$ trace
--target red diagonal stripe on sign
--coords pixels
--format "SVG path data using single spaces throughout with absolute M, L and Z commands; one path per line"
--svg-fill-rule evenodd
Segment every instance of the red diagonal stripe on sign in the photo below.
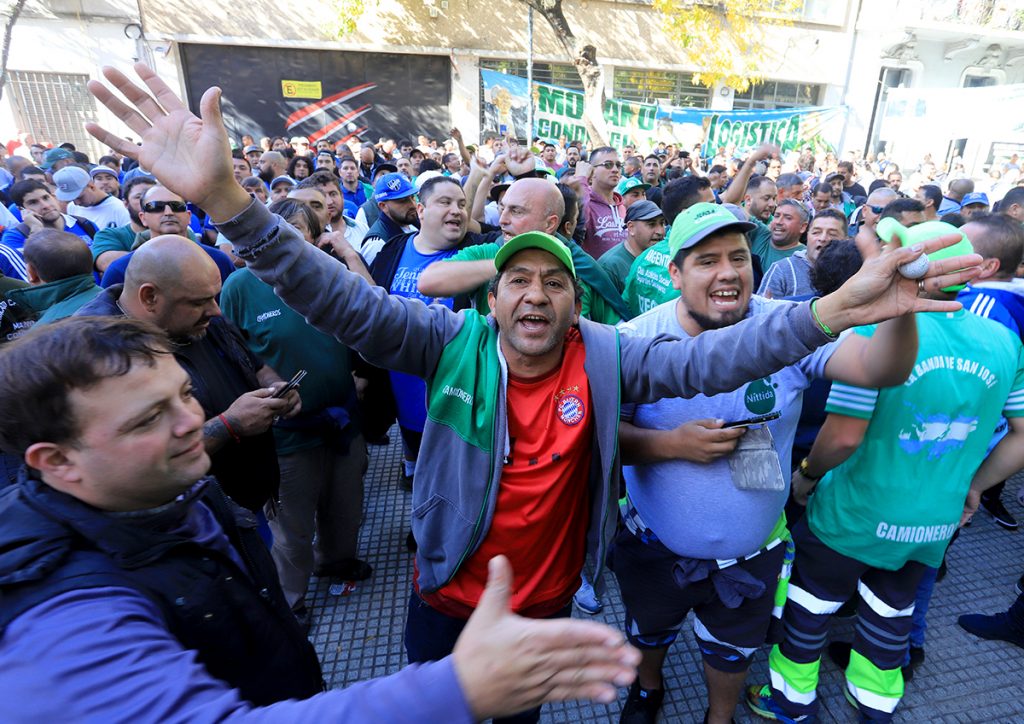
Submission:
M 319 130 L 309 135 L 309 140 L 310 144 L 314 144 L 319 140 L 327 136 L 340 126 L 366 113 L 372 107 L 367 104 L 335 120 L 323 127 Z
M 286 120 L 286 129 L 288 130 L 308 119 L 317 113 L 325 111 L 352 98 L 376 87 L 376 83 L 366 83 L 346 90 L 305 106 L 288 116 Z
M 351 132 L 345 136 L 338 140 L 340 141 L 338 142 L 345 143 L 354 137 L 359 137 L 363 133 L 368 130 L 368 126 L 359 126 L 356 130 Z

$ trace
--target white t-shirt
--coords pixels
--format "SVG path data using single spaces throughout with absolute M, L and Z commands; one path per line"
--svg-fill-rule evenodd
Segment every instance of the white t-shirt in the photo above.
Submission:
M 120 200 L 112 196 L 108 195 L 101 203 L 93 206 L 82 206 L 73 202 L 69 204 L 67 210 L 69 214 L 87 219 L 96 225 L 97 229 L 102 229 L 127 225 L 131 223 L 131 218 L 127 209 Z

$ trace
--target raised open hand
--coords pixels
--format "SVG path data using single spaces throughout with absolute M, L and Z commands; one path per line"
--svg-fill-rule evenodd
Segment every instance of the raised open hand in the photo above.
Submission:
M 490 560 L 488 582 L 477 607 L 456 643 L 453 653 L 455 671 L 473 714 L 479 719 L 508 715 L 534 707 L 545 702 L 573 699 L 590 699 L 604 703 L 615 701 L 618 687 L 628 686 L 636 676 L 635 668 L 640 659 L 639 652 L 627 645 L 621 633 L 601 623 L 569 619 L 535 620 L 520 617 L 510 612 L 509 601 L 513 583 L 511 565 L 503 555 Z
M 149 91 L 142 88 L 116 69 L 105 66 L 103 73 L 108 82 L 127 99 L 127 103 L 119 98 L 105 85 L 91 80 L 87 86 L 92 94 L 143 140 L 140 147 L 93 123 L 86 124 L 87 131 L 102 143 L 122 154 L 138 161 L 141 167 L 155 175 L 165 186 L 204 209 L 217 221 L 229 218 L 244 209 L 250 198 L 234 179 L 228 140 L 220 109 L 221 90 L 215 87 L 206 90 L 200 102 L 200 117 L 196 117 L 169 87 L 146 64 L 138 63 L 133 67 Z

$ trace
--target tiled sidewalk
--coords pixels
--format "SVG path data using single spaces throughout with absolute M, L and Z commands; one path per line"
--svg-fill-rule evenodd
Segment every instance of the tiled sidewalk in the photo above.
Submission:
M 979 641 L 955 626 L 959 613 L 1004 611 L 1016 597 L 1012 586 L 1024 569 L 1024 534 L 1004 532 L 982 513 L 951 549 L 948 559 L 949 575 L 937 587 L 928 616 L 927 658 L 909 685 L 896 722 L 1024 722 L 1024 651 L 1007 644 Z M 362 533 L 362 554 L 375 568 L 374 576 L 347 596 L 330 595 L 328 581 L 313 580 L 310 595 L 314 620 L 311 637 L 320 656 L 329 685 L 340 688 L 358 681 L 392 673 L 404 666 L 403 629 L 412 573 L 412 555 L 405 550 L 410 495 L 398 487 L 399 444 L 371 448 L 371 462 L 367 477 L 366 516 Z M 685 723 L 702 721 L 706 697 L 700 658 L 689 632 L 674 645 L 666 661 L 665 678 L 668 689 L 660 721 Z M 827 659 L 822 663 L 822 721 L 849 722 L 857 721 L 841 692 L 842 674 Z M 572 703 L 547 707 L 541 722 L 617 722 L 625 692 L 619 702 L 609 707 Z M 614 578 L 609 576 L 604 611 L 598 618 L 615 627 L 622 626 L 622 608 Z M 1020 477 L 1008 484 L 1004 499 L 1010 511 L 1024 521 L 1024 513 L 1015 496 L 1024 479 Z M 748 682 L 767 681 L 766 650 L 757 654 Z M 736 722 L 763 722 L 740 705 L 736 712 Z M 838 622 L 832 634 L 851 639 L 852 622 Z

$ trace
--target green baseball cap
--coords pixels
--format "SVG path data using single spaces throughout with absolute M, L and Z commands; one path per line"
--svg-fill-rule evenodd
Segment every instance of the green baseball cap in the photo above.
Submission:
M 46 151 L 40 164 L 40 168 L 46 171 L 50 171 L 55 164 L 63 160 L 74 159 L 74 154 L 70 151 L 64 148 L 56 147 L 58 148 L 52 148 Z
M 745 233 L 754 229 L 756 224 L 745 221 L 741 221 L 731 212 L 723 206 L 715 203 L 701 202 L 689 207 L 678 215 L 672 225 L 669 241 L 670 254 L 674 257 L 680 250 L 691 248 L 713 233 L 728 227 L 737 232 Z
M 552 235 L 537 230 L 520 234 L 510 239 L 501 246 L 494 259 L 495 267 L 500 272 L 510 258 L 520 251 L 526 249 L 534 248 L 543 250 L 555 256 L 567 269 L 572 277 L 576 279 L 576 274 L 571 251 L 567 245 Z
M 651 188 L 651 184 L 644 183 L 641 179 L 631 177 L 627 178 L 623 178 L 616 186 L 615 192 L 622 196 L 631 190 L 638 188 L 645 190 Z

